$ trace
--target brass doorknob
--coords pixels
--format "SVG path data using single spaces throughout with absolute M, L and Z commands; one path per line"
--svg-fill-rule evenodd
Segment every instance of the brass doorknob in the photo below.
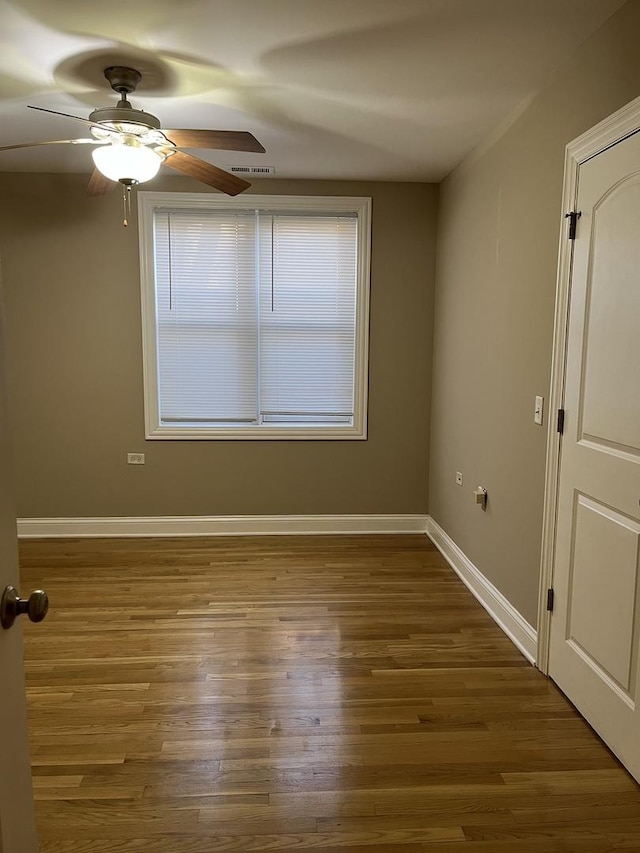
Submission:
M 31 622 L 41 622 L 47 614 L 49 606 L 48 595 L 42 590 L 36 590 L 31 593 L 28 599 L 21 599 L 13 586 L 7 586 L 4 591 L 0 603 L 0 623 L 4 629 L 11 628 L 17 616 L 26 614 Z

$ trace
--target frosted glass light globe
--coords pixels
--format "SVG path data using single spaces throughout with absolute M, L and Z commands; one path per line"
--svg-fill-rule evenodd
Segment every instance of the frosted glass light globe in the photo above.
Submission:
M 147 182 L 156 176 L 164 158 L 152 149 L 141 144 L 136 140 L 125 140 L 98 147 L 91 153 L 97 168 L 104 176 L 113 181 L 121 181 L 137 183 Z

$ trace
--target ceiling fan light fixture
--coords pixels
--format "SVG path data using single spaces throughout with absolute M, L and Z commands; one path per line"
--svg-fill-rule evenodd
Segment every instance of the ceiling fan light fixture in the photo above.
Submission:
M 150 147 L 141 144 L 137 139 L 126 138 L 121 140 L 115 140 L 111 145 L 103 145 L 95 149 L 92 154 L 97 169 L 106 177 L 112 181 L 137 184 L 147 182 L 156 176 L 162 163 L 165 158 L 163 154 Z
M 163 162 L 176 171 L 230 196 L 236 196 L 251 186 L 248 181 L 181 149 L 201 148 L 219 150 L 265 153 L 265 149 L 249 131 L 198 129 L 163 129 L 159 118 L 133 107 L 126 96 L 135 90 L 143 77 L 138 70 L 125 66 L 110 66 L 104 69 L 104 75 L 119 98 L 116 105 L 94 109 L 87 118 L 33 105 L 28 108 L 89 123 L 92 139 L 71 139 L 0 146 L 0 152 L 43 145 L 51 145 L 87 143 L 98 146 L 93 152 L 95 166 L 87 187 L 87 196 L 101 196 L 113 189 L 116 183 L 122 184 L 126 218 L 131 196 L 131 187 L 154 179 Z

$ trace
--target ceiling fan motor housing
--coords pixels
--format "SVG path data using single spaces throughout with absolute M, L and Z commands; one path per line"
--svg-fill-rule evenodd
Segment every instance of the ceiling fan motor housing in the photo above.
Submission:
M 89 120 L 97 124 L 106 124 L 110 125 L 127 124 L 139 125 L 146 129 L 160 129 L 161 123 L 159 119 L 151 114 L 144 111 L 132 108 L 128 101 L 121 101 L 114 107 L 99 108 L 90 113 Z

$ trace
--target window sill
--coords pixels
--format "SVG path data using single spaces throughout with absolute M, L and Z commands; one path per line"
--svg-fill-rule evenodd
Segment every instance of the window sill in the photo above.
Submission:
M 366 426 L 336 427 L 311 427 L 302 429 L 298 427 L 258 427 L 237 428 L 181 427 L 158 426 L 147 430 L 146 440 L 206 440 L 275 440 L 279 441 L 318 440 L 367 440 Z

